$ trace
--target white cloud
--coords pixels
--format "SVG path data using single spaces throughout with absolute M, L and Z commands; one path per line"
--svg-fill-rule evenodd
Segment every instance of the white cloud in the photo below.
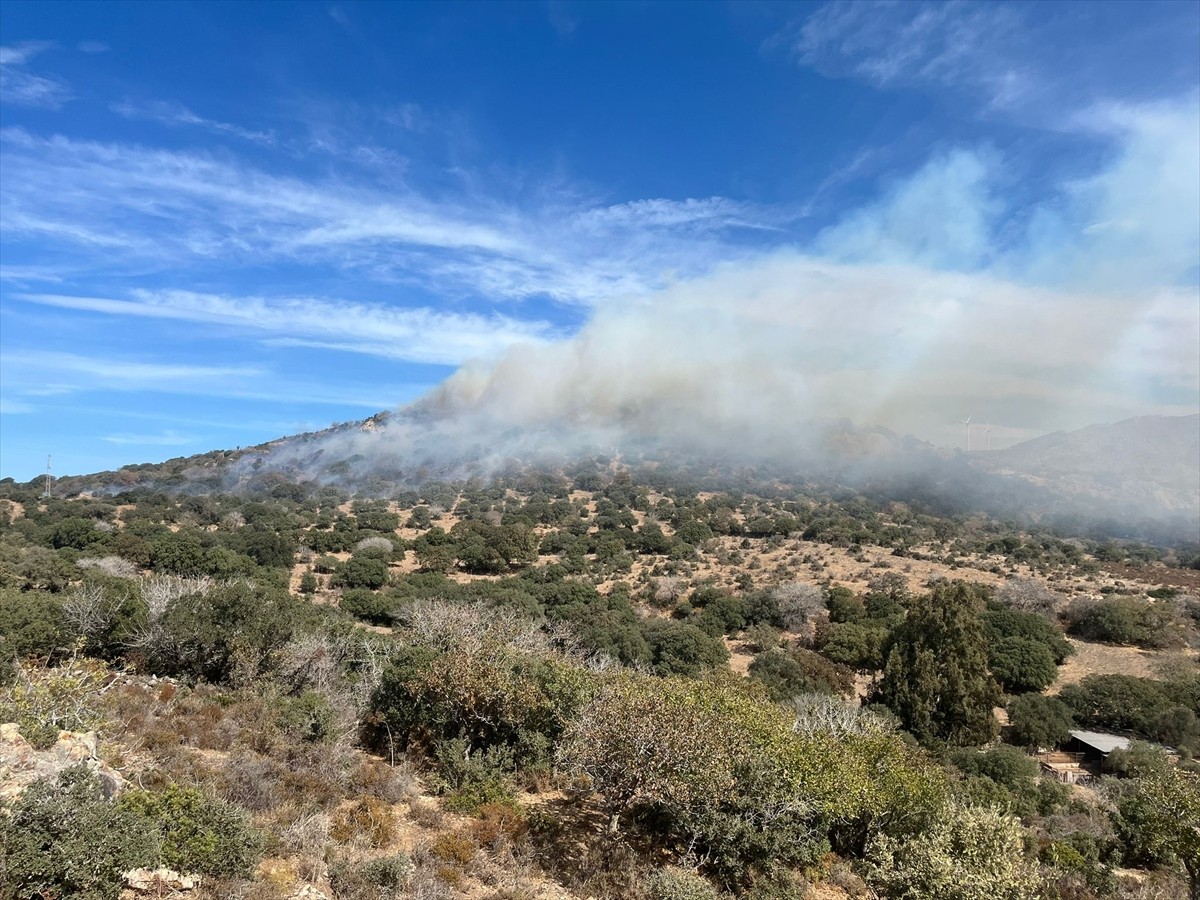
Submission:
M 48 238 L 60 243 L 70 261 L 139 270 L 219 259 L 255 263 L 278 260 L 361 268 L 380 280 L 413 281 L 445 291 L 481 293 L 492 299 L 518 299 L 543 294 L 566 303 L 593 303 L 612 295 L 662 286 L 673 277 L 698 273 L 729 251 L 724 236 L 732 229 L 775 228 L 777 216 L 720 198 L 646 201 L 632 204 L 605 205 L 577 201 L 523 209 L 470 193 L 437 201 L 404 187 L 386 190 L 333 180 L 309 181 L 268 175 L 251 167 L 201 154 L 153 150 L 133 145 L 39 138 L 17 128 L 0 131 L 5 148 L 4 211 L 6 233 L 13 237 Z
M 1200 60 L 1195 51 L 1200 34 L 1200 7 L 1193 3 L 1156 4 L 1153 15 L 1139 15 L 1134 4 L 1063 4 L 1052 8 L 1039 4 L 989 2 L 985 0 L 834 0 L 798 17 L 766 43 L 768 48 L 783 48 L 801 65 L 831 78 L 852 78 L 879 88 L 921 90 L 945 100 L 967 100 L 975 105 L 977 114 L 1055 130 L 1073 113 L 1108 97 L 1144 102 L 1193 88 L 1200 76 Z
M 277 404 L 326 405 L 343 408 L 353 407 L 376 411 L 393 407 L 398 397 L 414 394 L 415 386 L 379 383 L 364 385 L 341 381 L 312 381 L 300 376 L 282 376 L 258 365 L 204 365 L 171 363 L 33 349 L 6 353 L 0 359 L 0 378 L 12 403 L 22 404 L 32 397 L 54 397 L 101 392 L 147 392 L 261 401 Z
M 541 342 L 555 335 L 551 326 L 543 322 L 527 322 L 503 316 L 449 313 L 425 308 L 397 308 L 374 304 L 306 298 L 231 297 L 182 291 L 138 292 L 130 300 L 53 294 L 19 294 L 19 299 L 46 306 L 112 315 L 211 323 L 249 332 L 268 332 L 279 343 L 325 347 L 421 363 L 455 365 L 472 358 L 494 356 L 513 343 Z
M 139 387 L 170 382 L 228 378 L 251 378 L 263 374 L 263 369 L 253 366 L 215 366 L 155 363 L 129 360 L 89 357 L 71 353 L 51 352 L 26 352 L 19 351 L 6 354 L 6 362 L 15 369 L 35 369 L 63 374 L 84 375 L 111 383 L 127 383 Z
M 984 91 L 992 105 L 1003 106 L 1018 101 L 1030 88 L 1028 76 L 1017 59 L 1016 49 L 1023 41 L 1023 24 L 1020 12 L 1008 4 L 965 2 L 854 2 L 839 0 L 829 3 L 775 38 L 774 43 L 787 45 L 800 63 L 832 76 L 853 75 L 881 87 L 914 84 Z
M 23 65 L 40 53 L 52 47 L 51 42 L 39 41 L 28 41 L 20 44 L 7 46 L 0 46 L 0 66 L 16 66 Z
M 117 445 L 155 446 L 182 446 L 196 443 L 198 439 L 193 436 L 180 434 L 172 430 L 167 430 L 162 432 L 137 434 L 127 433 L 120 433 L 100 436 L 100 440 Z
M 276 143 L 274 135 L 268 132 L 244 128 L 234 124 L 199 116 L 181 103 L 155 102 L 139 104 L 127 99 L 109 106 L 111 110 L 125 118 L 155 121 L 168 126 L 183 126 L 198 127 L 219 134 L 225 134 L 263 145 L 272 145 Z
M 35 411 L 35 407 L 28 403 L 11 399 L 6 397 L 0 397 L 0 414 L 27 414 Z
M 7 281 L 19 284 L 31 282 L 61 283 L 63 280 L 62 271 L 54 267 L 45 266 L 9 265 L 0 263 L 0 281 Z
M 25 65 L 37 55 L 53 46 L 48 42 L 33 41 L 0 48 L 0 102 L 23 106 L 58 109 L 73 97 L 67 82 L 55 77 L 35 74 L 26 70 Z

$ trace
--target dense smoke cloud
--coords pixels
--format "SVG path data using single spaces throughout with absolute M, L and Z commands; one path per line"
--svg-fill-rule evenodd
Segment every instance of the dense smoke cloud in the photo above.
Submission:
M 991 424 L 990 441 L 997 448 L 1049 431 L 1149 414 L 1186 415 L 1195 412 L 1200 384 L 1200 305 L 1195 284 L 1200 244 L 1200 171 L 1200 120 L 1195 96 L 1183 103 L 1140 110 L 1106 109 L 1093 113 L 1085 127 L 1106 132 L 1113 147 L 1107 167 L 1086 180 L 1063 185 L 1047 199 L 1022 210 L 1008 209 L 996 186 L 1004 181 L 997 154 L 962 150 L 936 157 L 914 175 L 820 234 L 810 248 L 775 248 L 647 294 L 600 302 L 578 334 L 561 342 L 512 346 L 500 359 L 468 364 L 378 432 L 345 437 L 339 451 L 408 468 L 425 461 L 474 461 L 563 457 L 649 442 L 738 459 L 792 452 L 799 458 L 828 446 L 827 420 L 844 418 L 861 427 L 884 426 L 943 446 L 962 447 L 964 417 Z
M 1102 108 L 1081 119 L 1089 129 L 1112 136 L 1109 166 L 1086 180 L 1070 182 L 1021 215 L 1005 209 L 996 187 L 1004 177 L 995 153 L 958 151 L 936 158 L 873 204 L 850 214 L 817 237 L 814 249 L 785 248 L 684 281 L 651 296 L 628 297 L 603 304 L 577 336 L 555 345 L 513 347 L 498 363 L 467 365 L 417 406 L 441 416 L 467 415 L 500 424 L 615 425 L 633 430 L 708 434 L 714 429 L 788 434 L 798 420 L 831 416 L 890 427 L 955 446 L 964 416 L 994 420 L 997 446 L 1049 430 L 1149 413 L 1194 413 L 1200 382 L 1200 305 L 1195 282 L 1200 251 L 1200 122 L 1194 95 L 1179 104 L 1138 109 Z

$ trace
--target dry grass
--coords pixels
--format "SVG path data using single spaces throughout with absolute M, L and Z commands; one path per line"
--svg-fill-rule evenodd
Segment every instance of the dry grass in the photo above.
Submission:
M 1055 695 L 1066 685 L 1078 683 L 1087 675 L 1118 674 L 1149 678 L 1159 676 L 1164 666 L 1174 663 L 1183 663 L 1190 660 L 1194 666 L 1200 661 L 1200 654 L 1196 650 L 1178 651 L 1159 651 L 1086 642 L 1068 637 L 1075 652 L 1059 669 L 1058 677 L 1046 692 Z

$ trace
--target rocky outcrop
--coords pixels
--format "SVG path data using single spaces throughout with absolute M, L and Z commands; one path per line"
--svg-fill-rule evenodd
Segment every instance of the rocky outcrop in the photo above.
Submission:
M 56 778 L 63 771 L 82 762 L 97 773 L 106 797 L 116 797 L 125 789 L 126 781 L 121 775 L 98 758 L 97 738 L 95 732 L 79 733 L 62 731 L 54 745 L 44 750 L 36 750 L 21 734 L 16 723 L 0 724 L 0 801 L 11 801 L 36 780 Z
M 125 886 L 120 895 L 120 900 L 137 900 L 144 897 L 167 897 L 199 888 L 203 876 L 183 874 L 167 868 L 150 869 L 146 868 L 138 868 L 125 873 Z

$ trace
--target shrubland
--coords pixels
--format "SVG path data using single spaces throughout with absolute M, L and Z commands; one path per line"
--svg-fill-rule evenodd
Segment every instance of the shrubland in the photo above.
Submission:
M 1195 670 L 1196 602 L 1188 594 L 1187 552 L 1110 544 L 876 499 L 742 479 L 713 490 L 701 479 L 594 463 L 563 472 L 392 491 L 388 498 L 352 497 L 336 488 L 274 482 L 264 494 L 184 496 L 142 488 L 62 499 L 40 497 L 35 486 L 0 484 L 0 720 L 14 722 L 33 752 L 53 746 L 62 730 L 97 732 L 103 760 L 129 783 L 120 796 L 107 796 L 88 766 L 69 768 L 10 795 L 0 831 L 1 897 L 116 897 L 129 868 L 163 865 L 205 877 L 195 897 L 291 897 L 307 883 L 336 898 L 491 896 L 800 897 L 815 883 L 837 896 L 1084 899 L 1196 895 L 1199 870 L 1194 835 L 1200 682 Z M 1031 751 L 1060 745 L 1074 728 L 1111 729 L 1174 749 L 1174 761 L 1147 744 L 1083 792 L 1043 777 Z M 1062 682 L 1081 639 L 1172 653 L 1183 663 L 1160 677 L 1098 672 Z M 1126 572 L 1140 564 L 1147 581 L 1131 582 Z

